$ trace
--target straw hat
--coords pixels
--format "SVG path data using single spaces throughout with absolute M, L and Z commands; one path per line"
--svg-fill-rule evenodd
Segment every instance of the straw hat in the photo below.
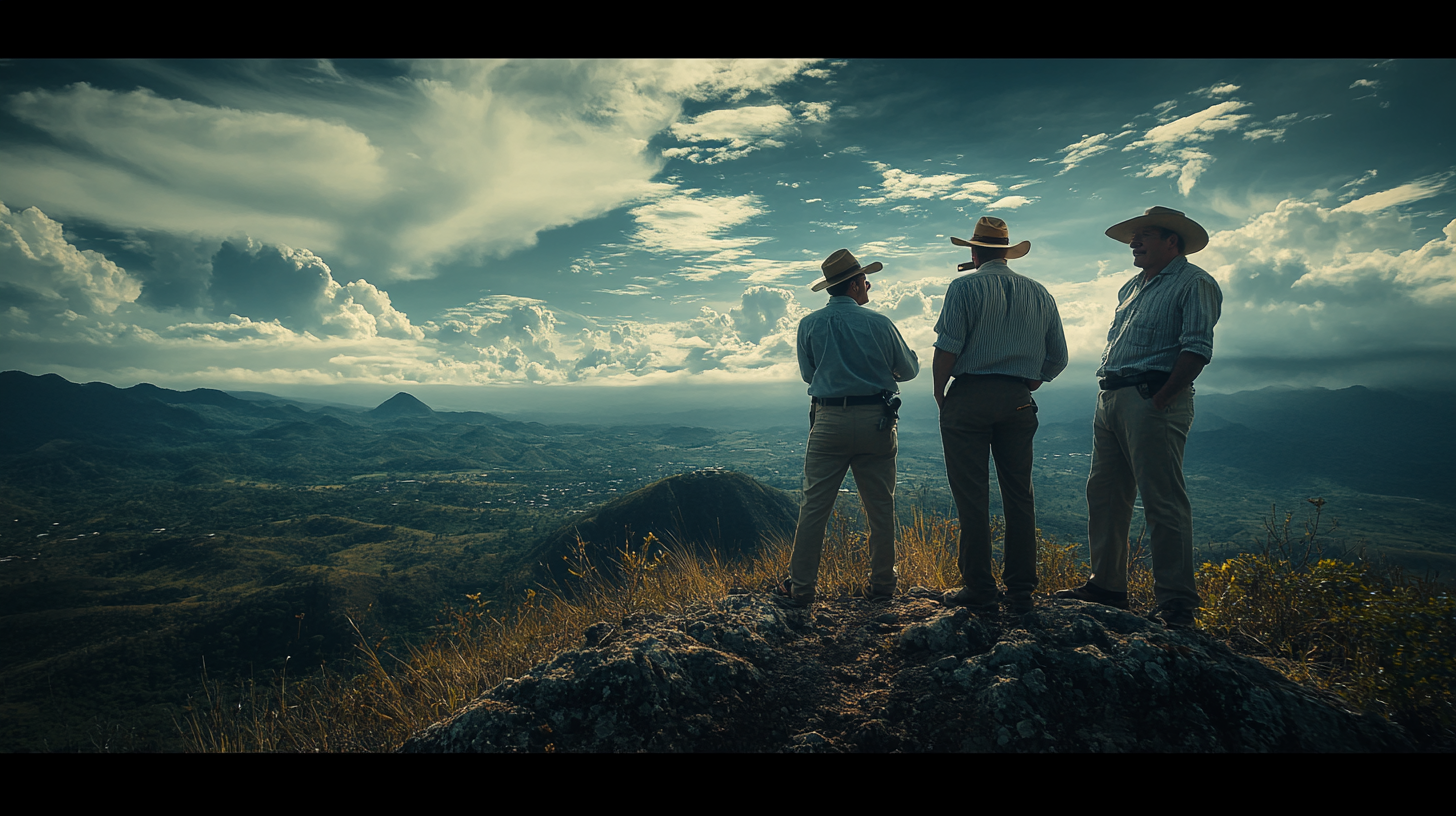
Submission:
M 810 290 L 816 292 L 843 282 L 861 273 L 868 275 L 883 270 L 883 263 L 877 262 L 862 268 L 857 259 L 846 249 L 839 249 L 821 264 L 824 275 L 824 279 L 814 284 Z
M 1160 227 L 1174 232 L 1183 238 L 1184 246 L 1183 254 L 1188 255 L 1198 252 L 1209 244 L 1209 236 L 1205 229 L 1182 212 L 1161 206 L 1155 206 L 1146 210 L 1145 214 L 1119 223 L 1107 229 L 1105 234 L 1109 237 L 1126 244 L 1131 242 L 1133 235 L 1140 229 L 1146 226 Z
M 1001 219 L 993 217 L 981 217 L 977 223 L 972 239 L 968 241 L 955 237 L 951 238 L 952 243 L 959 246 L 976 246 L 1007 249 L 1006 259 L 1016 259 L 1025 256 L 1029 251 L 1031 244 L 1028 240 L 1013 246 L 1009 246 L 1009 231 L 1005 222 Z

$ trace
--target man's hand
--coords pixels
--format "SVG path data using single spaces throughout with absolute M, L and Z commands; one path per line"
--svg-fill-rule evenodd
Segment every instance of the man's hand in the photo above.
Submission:
M 951 378 L 951 372 L 957 359 L 956 355 L 937 348 L 934 354 L 932 365 L 933 369 L 934 393 L 938 408 L 943 409 L 946 388 Z
M 1153 407 L 1159 411 L 1165 411 L 1174 399 L 1195 380 L 1207 363 L 1203 357 L 1195 353 L 1185 351 L 1180 354 L 1166 383 L 1152 398 Z

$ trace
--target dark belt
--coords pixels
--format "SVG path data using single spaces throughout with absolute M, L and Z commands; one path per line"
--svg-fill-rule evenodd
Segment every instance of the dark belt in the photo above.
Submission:
M 998 379 L 1012 382 L 1023 385 L 1026 383 L 1026 379 L 1014 375 L 1010 375 L 995 373 L 990 374 L 965 374 L 956 376 L 954 381 L 959 382 L 963 380 L 984 379 Z
M 811 397 L 811 403 L 819 405 L 847 406 L 877 404 L 881 404 L 883 400 L 878 394 L 869 396 L 823 397 Z
M 1116 390 L 1122 388 L 1140 385 L 1146 383 L 1151 391 L 1157 392 L 1166 383 L 1170 376 L 1170 372 L 1154 371 L 1148 371 L 1122 377 L 1108 377 L 1098 381 L 1101 390 L 1106 391 Z

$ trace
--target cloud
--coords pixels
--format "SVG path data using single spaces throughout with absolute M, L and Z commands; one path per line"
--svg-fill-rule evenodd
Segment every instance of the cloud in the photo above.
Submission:
M 1023 196 L 1018 195 L 1004 197 L 986 205 L 986 209 L 1016 209 L 1028 204 L 1032 203 L 1034 199 Z
M 1176 178 L 1181 195 L 1188 195 L 1201 175 L 1213 161 L 1213 157 L 1203 149 L 1187 146 L 1212 140 L 1215 134 L 1237 130 L 1251 117 L 1247 114 L 1234 113 L 1250 105 L 1244 102 L 1231 100 L 1216 104 L 1196 113 L 1166 122 L 1146 131 L 1141 139 L 1135 140 L 1123 148 L 1124 152 L 1144 147 L 1152 155 L 1148 163 L 1133 175 L 1137 177 L 1153 177 L 1166 176 Z
M 1215 83 L 1215 84 L 1193 91 L 1193 93 L 1199 95 L 1207 97 L 1212 97 L 1226 95 L 1234 92 L 1240 89 L 1240 86 L 1229 83 Z
M 1375 88 L 1379 87 L 1381 83 L 1379 80 L 1359 79 L 1352 83 L 1348 88 Z
M 111 314 L 122 304 L 135 301 L 141 293 L 141 285 L 134 277 L 96 251 L 79 251 L 63 237 L 62 225 L 33 207 L 15 214 L 0 202 L 0 291 L 12 305 L 33 303 L 44 308 L 73 307 L 95 314 Z
M 1085 136 L 1079 141 L 1058 150 L 1059 153 L 1067 153 L 1066 157 L 1057 161 L 1064 166 L 1057 174 L 1061 175 L 1073 169 L 1089 158 L 1110 149 L 1110 145 L 1106 144 L 1110 137 L 1107 133 L 1100 133 L 1090 136 Z
M 1367 195 L 1349 202 L 1337 208 L 1341 211 L 1351 211 L 1368 213 L 1402 205 L 1432 197 L 1442 192 L 1453 173 L 1448 172 L 1430 176 L 1383 191 Z M 1374 170 L 1366 175 L 1352 184 L 1373 178 Z
M 723 146 L 700 148 L 674 148 L 663 151 L 666 157 L 684 157 L 696 163 L 713 164 L 741 157 L 761 147 L 780 147 L 784 144 L 773 137 L 781 135 L 793 125 L 793 115 L 783 105 L 774 105 L 713 110 L 702 114 L 689 121 L 675 123 L 668 129 L 679 141 L 694 143 L 709 141 L 728 142 Z
M 1456 222 L 1448 223 L 1439 237 L 1423 241 L 1416 237 L 1412 219 L 1391 209 L 1329 209 L 1304 201 L 1286 200 L 1237 229 L 1213 234 L 1209 248 L 1190 259 L 1217 277 L 1224 291 L 1224 309 L 1215 340 L 1215 359 L 1305 359 L 1312 365 L 1335 365 L 1337 361 L 1380 357 L 1395 365 L 1434 352 L 1449 356 L 1456 348 L 1456 340 L 1449 330 L 1449 318 L 1456 301 Z M 1389 370 L 1386 378 L 1419 373 Z
M 374 81 L 348 76 L 342 65 L 322 64 L 310 74 L 338 88 L 322 114 L 315 91 L 271 80 L 278 68 L 262 64 L 256 71 L 267 92 L 187 76 L 197 99 L 230 99 L 233 106 L 166 98 L 148 89 L 117 91 L 84 84 L 15 94 L 6 101 L 6 110 L 49 137 L 49 143 L 0 147 L 0 199 L 37 206 L 56 217 L 81 217 L 114 229 L 219 239 L 244 233 L 265 244 L 307 247 L 383 280 L 430 277 L 436 264 L 457 258 L 502 255 L 534 244 L 542 231 L 583 221 L 668 191 L 655 179 L 663 160 L 647 143 L 676 122 L 686 100 L 740 99 L 796 76 L 813 63 L 801 60 L 589 60 L 416 62 L 400 75 Z M 707 113 L 693 120 L 702 133 L 758 134 L 743 113 L 717 119 Z M 824 115 L 823 107 L 805 107 L 804 121 Z
M 651 252 L 673 255 L 691 254 L 707 256 L 695 262 L 718 272 L 727 271 L 725 266 L 748 255 L 752 246 L 762 242 L 765 238 L 746 236 L 725 237 L 725 233 L 746 223 L 765 212 L 761 199 L 751 194 L 736 196 L 699 196 L 697 188 L 677 192 L 633 209 L 630 213 L 639 225 L 632 238 L 637 246 Z
M 870 206 L 891 200 L 914 199 L 966 200 L 978 203 L 987 202 L 1000 189 L 995 183 L 987 180 L 961 182 L 968 174 L 948 173 L 924 176 L 895 168 L 880 162 L 870 162 L 881 174 L 880 195 L 857 199 L 859 206 Z

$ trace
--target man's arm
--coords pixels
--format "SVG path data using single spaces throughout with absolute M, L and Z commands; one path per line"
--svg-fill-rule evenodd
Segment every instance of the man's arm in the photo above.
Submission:
M 802 379 L 807 383 L 812 384 L 816 366 L 804 324 L 801 320 L 798 328 L 797 337 L 797 357 Z
M 938 406 L 943 408 L 946 387 L 951 377 L 951 373 L 958 356 L 936 347 L 933 362 L 934 395 Z
M 1173 399 L 1193 382 L 1207 364 L 1207 360 L 1196 353 L 1184 351 L 1178 357 L 1167 381 L 1159 391 L 1152 398 L 1154 409 L 1164 411 Z

